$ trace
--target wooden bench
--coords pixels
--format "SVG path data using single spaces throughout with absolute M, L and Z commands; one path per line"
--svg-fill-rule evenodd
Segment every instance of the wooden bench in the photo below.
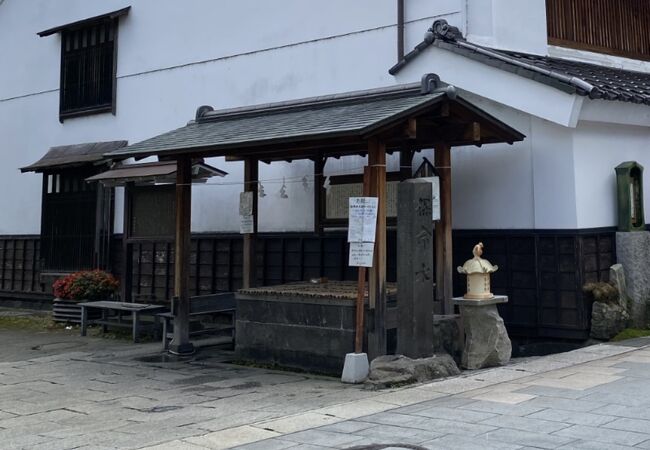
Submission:
M 232 342 L 234 345 L 235 331 L 236 303 L 234 293 L 229 292 L 227 293 L 221 293 L 190 297 L 190 309 L 189 313 L 190 329 L 190 336 L 227 332 L 231 333 Z M 170 340 L 173 338 L 173 320 L 174 316 L 173 312 L 157 313 L 158 317 L 162 319 L 163 326 L 162 341 L 163 349 L 168 350 Z M 203 316 L 209 315 L 227 315 L 230 319 L 230 323 L 226 324 L 220 324 L 200 329 L 192 330 L 191 324 L 196 322 Z M 172 311 L 175 311 L 174 302 L 172 299 Z
M 167 306 L 146 304 L 109 301 L 98 301 L 94 302 L 89 302 L 79 303 L 81 310 L 81 336 L 86 336 L 87 326 L 91 324 L 102 324 L 102 332 L 106 332 L 107 325 L 132 329 L 132 338 L 134 343 L 138 341 L 140 332 L 146 329 L 152 330 L 157 338 L 157 332 L 159 331 L 158 314 L 163 311 L 167 310 Z M 89 318 L 88 309 L 97 309 L 101 311 L 101 318 Z M 153 317 L 153 323 L 146 325 L 141 323 L 142 316 L 149 316 Z M 124 320 L 125 314 L 130 319 Z

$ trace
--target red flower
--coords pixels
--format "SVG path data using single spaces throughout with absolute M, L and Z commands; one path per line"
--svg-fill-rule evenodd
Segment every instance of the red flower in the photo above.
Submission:
M 112 297 L 117 291 L 119 287 L 119 282 L 110 274 L 104 271 L 98 270 L 82 271 L 71 274 L 56 280 L 53 285 L 53 292 L 56 298 L 71 300 L 103 300 Z

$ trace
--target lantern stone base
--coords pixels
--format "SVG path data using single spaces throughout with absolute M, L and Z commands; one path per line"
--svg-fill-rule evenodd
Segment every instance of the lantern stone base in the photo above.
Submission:
M 465 336 L 465 346 L 463 352 L 461 366 L 467 369 L 478 369 L 487 367 L 500 366 L 507 364 L 510 360 L 512 351 L 512 346 L 503 321 L 498 312 L 496 304 L 508 302 L 508 296 L 495 296 L 489 299 L 475 300 L 461 298 L 453 298 L 454 304 L 459 305 Z

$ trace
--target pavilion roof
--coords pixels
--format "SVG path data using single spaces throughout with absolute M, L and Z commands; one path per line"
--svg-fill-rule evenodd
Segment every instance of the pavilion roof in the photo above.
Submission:
M 520 141 L 524 138 L 522 134 L 458 96 L 453 87 L 443 86 L 434 75 L 423 84 L 413 84 L 377 90 L 361 91 L 337 95 L 217 111 L 208 106 L 198 108 L 195 119 L 185 126 L 117 150 L 108 155 L 113 158 L 150 156 L 171 157 L 186 154 L 197 156 L 227 156 L 233 158 L 256 157 L 262 160 L 309 158 L 321 151 L 324 156 L 339 156 L 366 152 L 368 138 L 377 137 L 387 144 L 387 149 L 399 149 L 407 142 L 411 148 L 427 148 L 438 142 L 445 142 L 451 145 L 462 145 Z

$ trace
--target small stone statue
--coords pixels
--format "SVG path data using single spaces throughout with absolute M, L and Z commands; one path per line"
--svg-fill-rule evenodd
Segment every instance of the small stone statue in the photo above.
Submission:
M 459 273 L 467 275 L 467 292 L 463 297 L 467 299 L 488 299 L 494 297 L 490 290 L 490 274 L 498 270 L 498 266 L 492 264 L 481 257 L 483 253 L 484 243 L 480 242 L 475 245 L 472 252 L 474 256 L 472 259 L 466 261 L 462 267 L 460 265 L 457 269 Z

